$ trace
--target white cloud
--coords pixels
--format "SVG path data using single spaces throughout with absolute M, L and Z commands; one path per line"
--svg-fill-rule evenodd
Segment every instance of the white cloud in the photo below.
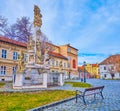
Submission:
M 102 4 L 100 4 L 96 1 L 89 2 L 91 1 L 87 0 L 69 0 L 69 2 L 66 0 L 18 0 L 9 0 L 3 1 L 1 0 L 0 3 L 4 2 L 5 8 L 0 7 L 0 11 L 5 17 L 9 19 L 9 22 L 15 22 L 17 17 L 25 16 L 29 16 L 32 22 L 33 20 L 33 12 L 34 4 L 36 4 L 40 7 L 42 15 L 43 15 L 42 19 L 43 23 L 42 28 L 42 32 L 46 34 L 49 39 L 53 41 L 53 43 L 59 44 L 64 44 L 68 42 L 68 41 L 74 46 L 79 49 L 80 52 L 93 53 L 97 53 L 110 54 L 119 53 L 120 51 L 119 45 L 120 35 L 119 31 L 120 27 L 120 12 L 119 14 L 120 6 L 120 1 L 118 0 L 114 0 L 98 1 Z M 98 57 L 98 56 L 94 57 L 90 56 L 92 57 L 79 57 L 80 62 L 85 60 L 90 62 L 94 61 L 98 61 L 102 59 L 102 57 Z

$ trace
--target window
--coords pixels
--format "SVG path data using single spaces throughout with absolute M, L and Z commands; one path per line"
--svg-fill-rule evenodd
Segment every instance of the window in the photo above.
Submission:
M 27 60 L 27 54 L 24 54 L 24 62 L 28 61 Z
M 71 51 L 69 47 L 68 48 L 68 52 L 70 52 Z
M 1 66 L 0 69 L 0 73 L 1 75 L 5 75 L 6 73 L 6 66 Z
M 106 70 L 106 67 L 104 65 L 104 70 Z
M 64 68 L 66 68 L 66 63 L 64 63 Z
M 52 70 L 52 73 L 54 73 L 54 70 Z
M 18 58 L 18 53 L 17 52 L 13 52 L 13 60 L 17 60 Z
M 56 74 L 58 74 L 58 71 L 56 71 Z
M 73 68 L 76 68 L 76 62 L 74 58 L 73 61 Z
M 2 58 L 6 58 L 7 56 L 7 50 L 2 49 Z
M 52 66 L 54 66 L 54 59 L 52 59 Z
M 70 56 L 68 56 L 67 59 L 70 60 Z
M 106 79 L 106 74 L 104 76 Z
M 68 63 L 68 68 L 70 68 L 70 63 Z
M 17 67 L 13 67 L 12 69 L 12 73 L 16 73 Z
M 58 66 L 58 61 L 56 61 L 56 66 Z
M 48 60 L 48 64 L 50 65 L 50 60 Z
M 114 70 L 114 68 L 115 67 L 111 66 L 111 70 Z

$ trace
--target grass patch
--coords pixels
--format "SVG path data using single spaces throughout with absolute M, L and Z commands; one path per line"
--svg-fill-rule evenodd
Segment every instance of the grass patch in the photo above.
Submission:
M 12 93 L 4 92 L 0 93 L 0 110 L 3 111 L 23 111 L 37 107 L 47 104 L 57 101 L 62 100 L 66 98 L 72 97 L 75 96 L 75 92 L 73 91 L 55 90 L 53 91 L 47 91 L 33 92 L 19 93 L 21 92 L 17 93 Z
M 4 83 L 0 83 L 0 87 L 4 86 L 6 84 Z
M 86 88 L 92 87 L 92 85 L 87 83 L 80 82 L 76 82 L 66 81 L 65 84 L 69 84 L 73 86 L 73 87 L 77 87 Z

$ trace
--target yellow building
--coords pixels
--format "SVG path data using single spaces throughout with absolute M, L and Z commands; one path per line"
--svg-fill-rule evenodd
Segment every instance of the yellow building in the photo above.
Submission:
M 22 50 L 23 54 L 24 52 L 24 58 L 26 62 L 27 56 L 27 45 L 24 43 L 13 40 L 0 36 L 0 81 L 11 81 L 12 79 L 12 75 L 14 71 L 15 71 L 18 64 L 18 56 Z M 50 72 L 60 72 L 60 69 L 59 64 L 62 63 L 62 72 L 64 72 L 65 76 L 68 77 L 71 73 L 71 76 L 78 76 L 77 68 L 78 58 L 77 54 L 78 50 L 70 45 L 70 44 L 59 46 L 55 46 L 57 45 L 49 44 L 53 46 L 54 50 L 55 51 L 50 52 L 50 58 L 51 56 L 50 63 Z
M 85 69 L 86 67 L 86 69 L 90 74 L 91 77 L 95 78 L 99 78 L 99 72 L 98 74 L 99 65 L 97 64 L 86 64 Z

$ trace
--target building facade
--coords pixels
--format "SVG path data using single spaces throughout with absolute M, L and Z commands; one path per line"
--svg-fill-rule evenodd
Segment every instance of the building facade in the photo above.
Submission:
M 27 44 L 13 40 L 0 36 L 0 81 L 12 81 L 12 77 L 14 70 L 15 72 L 18 64 L 18 56 L 22 50 L 23 54 L 24 52 L 24 60 L 27 61 Z M 70 44 L 65 45 L 61 46 L 57 46 L 53 44 L 50 44 L 53 48 L 52 52 L 49 52 L 50 56 L 50 72 L 56 72 L 54 73 L 60 72 L 60 68 L 59 65 L 62 64 L 62 71 L 65 75 L 65 78 L 68 78 L 69 76 L 73 77 L 74 76 L 78 76 L 77 68 L 78 58 L 77 54 L 78 50 L 70 45 Z
M 69 59 L 68 60 L 67 66 L 68 68 L 68 78 L 71 78 L 78 77 L 78 49 L 75 48 L 70 45 L 71 44 L 68 44 L 59 46 L 60 48 L 60 53 Z
M 11 81 L 12 79 L 12 75 L 15 70 L 16 70 L 16 66 L 18 65 L 18 56 L 20 53 L 20 51 L 24 52 L 25 58 L 26 61 L 26 56 L 27 52 L 26 51 L 26 46 L 27 48 L 26 44 L 25 44 L 21 42 L 17 42 L 13 40 L 3 37 L 0 36 L 0 81 Z
M 120 54 L 116 54 L 118 55 L 113 55 L 107 58 L 99 64 L 99 68 L 100 78 L 103 79 L 120 79 Z
M 57 73 L 59 73 L 61 71 L 60 66 L 61 64 L 62 66 L 62 71 L 67 77 L 67 72 L 68 74 L 67 69 L 68 69 L 67 66 L 68 59 L 64 56 L 59 53 L 53 52 L 49 52 L 50 58 L 51 56 L 50 63 L 50 72 Z
M 86 67 L 86 70 L 90 73 L 90 77 L 93 78 L 99 78 L 99 65 L 97 64 L 86 64 L 85 69 Z

